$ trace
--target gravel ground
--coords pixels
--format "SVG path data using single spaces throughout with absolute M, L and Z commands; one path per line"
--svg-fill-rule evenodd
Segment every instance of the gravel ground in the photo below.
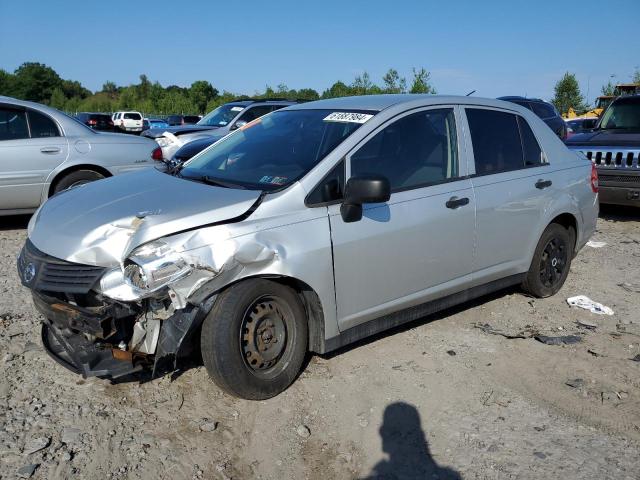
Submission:
M 640 211 L 608 209 L 603 212 L 594 240 L 608 243 L 602 248 L 585 247 L 574 261 L 567 283 L 556 297 L 536 301 L 513 289 L 455 308 L 327 356 L 311 358 L 302 376 L 283 394 L 268 401 L 250 402 L 226 396 L 210 382 L 202 365 L 147 383 L 110 384 L 98 379 L 83 380 L 54 363 L 42 349 L 39 338 L 39 318 L 15 271 L 15 258 L 26 236 L 26 218 L 1 218 L 0 237 L 0 478 L 11 478 L 218 479 L 261 478 L 269 479 L 434 478 L 494 479 L 555 478 L 640 479 L 640 361 L 631 360 L 640 354 Z M 583 294 L 614 309 L 614 316 L 601 316 L 566 305 L 566 297 Z M 545 345 L 531 336 L 579 335 L 581 342 L 567 345 Z M 579 321 L 594 323 L 596 328 L 581 327 Z

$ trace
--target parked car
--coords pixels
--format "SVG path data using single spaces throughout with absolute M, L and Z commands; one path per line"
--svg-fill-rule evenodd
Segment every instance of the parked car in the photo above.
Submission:
M 215 109 L 204 117 L 196 125 L 187 125 L 176 127 L 148 130 L 142 134 L 154 139 L 162 149 L 164 159 L 170 161 L 177 150 L 183 145 L 196 139 L 208 137 L 219 139 L 234 130 L 249 122 L 270 112 L 298 103 L 294 100 L 272 99 L 259 99 L 257 100 L 246 100 L 230 102 Z
M 76 119 L 54 109 L 35 103 L 0 96 L 0 215 L 31 213 L 49 197 L 63 190 L 106 177 L 149 167 L 159 164 L 154 160 L 161 160 L 161 153 L 156 144 L 148 139 L 95 131 Z
M 522 106 L 531 110 L 548 125 L 551 129 L 559 138 L 564 140 L 567 136 L 568 131 L 566 123 L 557 110 L 552 104 L 536 98 L 529 98 L 517 96 L 506 96 L 498 98 L 501 100 L 508 101 Z
M 183 145 L 176 151 L 171 160 L 167 162 L 171 168 L 175 168 L 187 161 L 220 139 L 217 137 L 204 137 L 192 141 Z
M 171 126 L 175 126 L 195 124 L 200 121 L 201 117 L 196 115 L 171 115 L 167 117 L 167 123 Z
M 108 114 L 84 112 L 80 112 L 75 115 L 78 120 L 94 130 L 105 131 L 114 131 L 114 126 L 113 122 L 111 118 Z
M 640 95 L 619 97 L 610 104 L 592 129 L 572 136 L 566 140 L 567 147 L 584 155 L 596 165 L 600 186 L 600 202 L 609 204 L 626 205 L 640 207 Z
M 326 353 L 381 331 L 508 286 L 520 284 L 531 296 L 552 296 L 564 285 L 573 257 L 595 231 L 598 207 L 594 165 L 572 152 L 530 111 L 512 103 L 478 98 L 423 95 L 380 95 L 339 98 L 296 105 L 263 117 L 230 134 L 171 174 L 152 170 L 105 180 L 49 199 L 29 225 L 28 238 L 18 261 L 18 272 L 44 319 L 42 337 L 49 352 L 68 368 L 86 376 L 117 377 L 142 369 L 153 369 L 155 375 L 169 371 L 199 342 L 205 367 L 222 390 L 246 399 L 264 399 L 280 393 L 295 379 L 308 352 Z
M 120 132 L 131 133 L 138 133 L 143 131 L 143 117 L 141 113 L 133 111 L 128 111 L 126 112 L 117 112 L 113 114 L 113 120 L 115 128 Z
M 581 133 L 589 130 L 593 128 L 597 122 L 597 117 L 585 117 L 583 118 L 577 118 L 565 120 L 568 128 L 568 136 L 578 133 Z
M 165 128 L 169 126 L 167 122 L 163 120 L 159 119 L 153 119 L 143 118 L 143 127 L 142 131 L 145 131 L 151 128 Z

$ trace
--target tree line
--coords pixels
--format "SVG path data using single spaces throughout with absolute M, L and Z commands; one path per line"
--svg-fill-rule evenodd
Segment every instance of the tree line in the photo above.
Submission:
M 236 99 L 249 98 L 283 98 L 312 100 L 345 96 L 390 93 L 422 93 L 435 94 L 436 90 L 431 82 L 430 73 L 424 68 L 413 68 L 410 80 L 400 76 L 397 70 L 390 68 L 382 78 L 380 84 L 375 83 L 367 72 L 357 76 L 349 83 L 337 81 L 321 93 L 311 88 L 291 89 L 286 85 L 266 86 L 264 90 L 251 95 L 236 92 L 220 91 L 207 80 L 196 80 L 188 87 L 173 85 L 164 87 L 157 81 L 153 82 L 143 73 L 139 78 L 139 83 L 126 86 L 119 86 L 108 80 L 98 92 L 92 92 L 77 81 L 62 79 L 52 67 L 36 62 L 25 62 L 12 73 L 0 68 L 0 95 L 4 95 L 45 104 L 70 113 L 81 111 L 100 112 L 111 112 L 121 110 L 137 110 L 142 112 L 161 115 L 174 114 L 205 114 L 220 105 Z M 567 72 L 555 85 L 552 102 L 562 114 L 572 108 L 578 113 L 588 112 L 590 105 L 581 92 L 575 74 Z M 610 81 L 602 87 L 602 95 L 613 95 L 615 86 Z M 636 69 L 631 78 L 634 83 L 640 84 L 640 70 Z
M 577 114 L 581 114 L 590 110 L 591 105 L 582 94 L 577 80 L 574 73 L 566 72 L 560 80 L 555 84 L 552 102 L 561 114 L 566 114 L 571 107 Z M 615 96 L 615 85 L 609 80 L 606 84 L 601 87 L 601 95 L 606 96 Z M 640 86 L 640 69 L 636 68 L 635 72 L 631 76 L 631 82 Z
M 172 114 L 205 114 L 220 105 L 236 99 L 249 98 L 284 98 L 312 100 L 345 96 L 387 93 L 436 93 L 427 70 L 423 68 L 414 68 L 409 82 L 392 68 L 383 76 L 381 85 L 376 84 L 366 72 L 355 77 L 351 83 L 336 82 L 321 93 L 311 88 L 290 89 L 284 83 L 274 87 L 266 86 L 264 91 L 249 95 L 225 90 L 221 92 L 207 80 L 197 80 L 188 87 L 173 85 L 164 87 L 157 81 L 153 82 L 143 73 L 139 78 L 139 83 L 126 86 L 119 86 L 108 80 L 99 91 L 93 92 L 82 86 L 80 82 L 62 79 L 52 67 L 36 62 L 25 62 L 12 73 L 0 69 L 0 95 L 4 95 L 45 104 L 70 113 L 81 111 L 98 112 L 110 112 L 122 110 L 133 110 L 161 115 Z

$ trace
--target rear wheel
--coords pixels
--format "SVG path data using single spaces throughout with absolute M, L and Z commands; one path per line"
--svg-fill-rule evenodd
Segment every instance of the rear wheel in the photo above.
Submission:
M 219 387 L 234 396 L 255 400 L 270 398 L 284 391 L 294 380 L 300 371 L 307 349 L 307 322 L 305 310 L 296 292 L 285 286 L 273 281 L 262 279 L 250 279 L 231 286 L 219 295 L 212 309 L 204 320 L 201 336 L 201 346 L 203 361 L 210 376 Z
M 77 170 L 62 177 L 56 184 L 53 191 L 54 194 L 67 189 L 71 188 L 97 180 L 105 178 L 102 174 L 92 170 Z
M 558 292 L 564 283 L 569 273 L 575 242 L 575 230 L 571 227 L 565 227 L 556 223 L 552 223 L 544 231 L 537 245 L 529 271 L 523 283 L 524 290 L 534 296 L 541 298 L 551 296 Z

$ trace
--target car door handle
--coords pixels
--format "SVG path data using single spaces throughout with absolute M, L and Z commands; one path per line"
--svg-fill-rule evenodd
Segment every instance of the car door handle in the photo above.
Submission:
M 550 180 L 543 180 L 539 179 L 535 184 L 535 187 L 539 189 L 543 189 L 551 186 L 552 185 L 552 181 Z
M 456 209 L 469 203 L 469 198 L 466 197 L 460 198 L 453 196 L 445 203 L 446 207 L 452 209 Z
M 62 150 L 58 147 L 43 147 L 39 150 L 44 154 L 53 154 L 58 153 Z

